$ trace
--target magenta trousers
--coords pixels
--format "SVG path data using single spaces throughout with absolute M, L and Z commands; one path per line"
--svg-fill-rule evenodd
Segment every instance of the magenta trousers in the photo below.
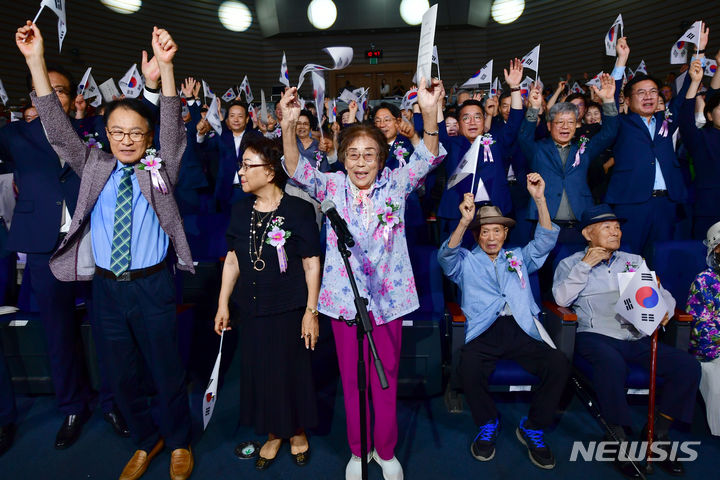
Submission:
M 374 436 L 371 427 L 370 402 L 367 403 L 367 425 L 368 451 L 372 451 L 373 444 L 382 460 L 389 460 L 393 457 L 398 435 L 396 404 L 399 360 L 401 347 L 402 319 L 397 319 L 383 325 L 375 325 L 372 334 L 380 358 L 384 367 L 389 387 L 386 391 L 381 388 L 378 376 L 370 357 L 367 338 L 364 342 L 363 352 L 366 366 L 366 385 L 370 385 L 374 420 Z M 331 320 L 332 327 L 335 339 L 339 368 L 343 387 L 348 441 L 352 453 L 359 457 L 361 453 L 357 364 L 358 355 L 357 351 L 358 347 L 356 327 L 337 320 Z M 372 313 L 369 318 L 374 322 Z

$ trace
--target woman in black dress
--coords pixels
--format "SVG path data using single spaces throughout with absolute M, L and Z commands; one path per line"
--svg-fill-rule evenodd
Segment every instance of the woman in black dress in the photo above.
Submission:
M 298 465 L 303 466 L 309 461 L 309 446 L 305 431 L 317 424 L 317 407 L 311 368 L 310 349 L 314 349 L 319 334 L 317 306 L 321 276 L 319 234 L 313 208 L 307 201 L 282 193 L 287 177 L 281 165 L 282 150 L 274 141 L 262 138 L 249 141 L 238 170 L 243 191 L 254 195 L 234 204 L 227 234 L 228 251 L 222 274 L 222 283 L 215 322 L 215 331 L 230 330 L 230 296 L 239 313 L 234 318 L 240 329 L 240 345 L 243 364 L 241 384 L 241 423 L 255 426 L 256 433 L 269 436 L 260 452 L 256 465 L 259 470 L 265 470 L 275 458 L 283 440 L 289 437 L 292 456 Z

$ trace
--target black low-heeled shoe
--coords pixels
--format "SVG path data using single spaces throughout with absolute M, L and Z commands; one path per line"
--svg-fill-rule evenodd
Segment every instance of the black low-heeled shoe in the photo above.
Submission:
M 309 463 L 310 457 L 310 448 L 308 447 L 309 448 L 305 451 L 297 454 L 290 454 L 293 456 L 295 464 L 300 467 L 305 466 Z
M 255 464 L 255 468 L 260 471 L 263 471 L 269 468 L 269 467 L 274 461 L 276 457 L 271 459 L 268 459 L 258 455 L 258 459 L 257 459 Z

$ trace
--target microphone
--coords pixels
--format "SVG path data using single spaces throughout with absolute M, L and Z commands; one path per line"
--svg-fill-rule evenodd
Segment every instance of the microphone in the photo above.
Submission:
M 349 230 L 346 222 L 339 214 L 333 201 L 329 200 L 324 200 L 321 205 L 321 210 L 327 217 L 330 221 L 332 228 L 337 233 L 338 241 L 344 244 L 348 247 L 352 247 L 356 244 Z

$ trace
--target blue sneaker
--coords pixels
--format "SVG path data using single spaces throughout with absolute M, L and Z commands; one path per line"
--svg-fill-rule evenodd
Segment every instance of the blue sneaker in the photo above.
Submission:
M 488 461 L 495 457 L 495 444 L 499 429 L 499 420 L 495 419 L 480 427 L 480 430 L 471 444 L 471 453 L 476 460 L 483 461 Z
M 555 467 L 555 458 L 547 445 L 545 444 L 543 431 L 530 429 L 525 427 L 527 421 L 527 417 L 523 417 L 516 431 L 517 438 L 523 445 L 527 447 L 530 460 L 538 467 L 544 469 L 551 469 Z

